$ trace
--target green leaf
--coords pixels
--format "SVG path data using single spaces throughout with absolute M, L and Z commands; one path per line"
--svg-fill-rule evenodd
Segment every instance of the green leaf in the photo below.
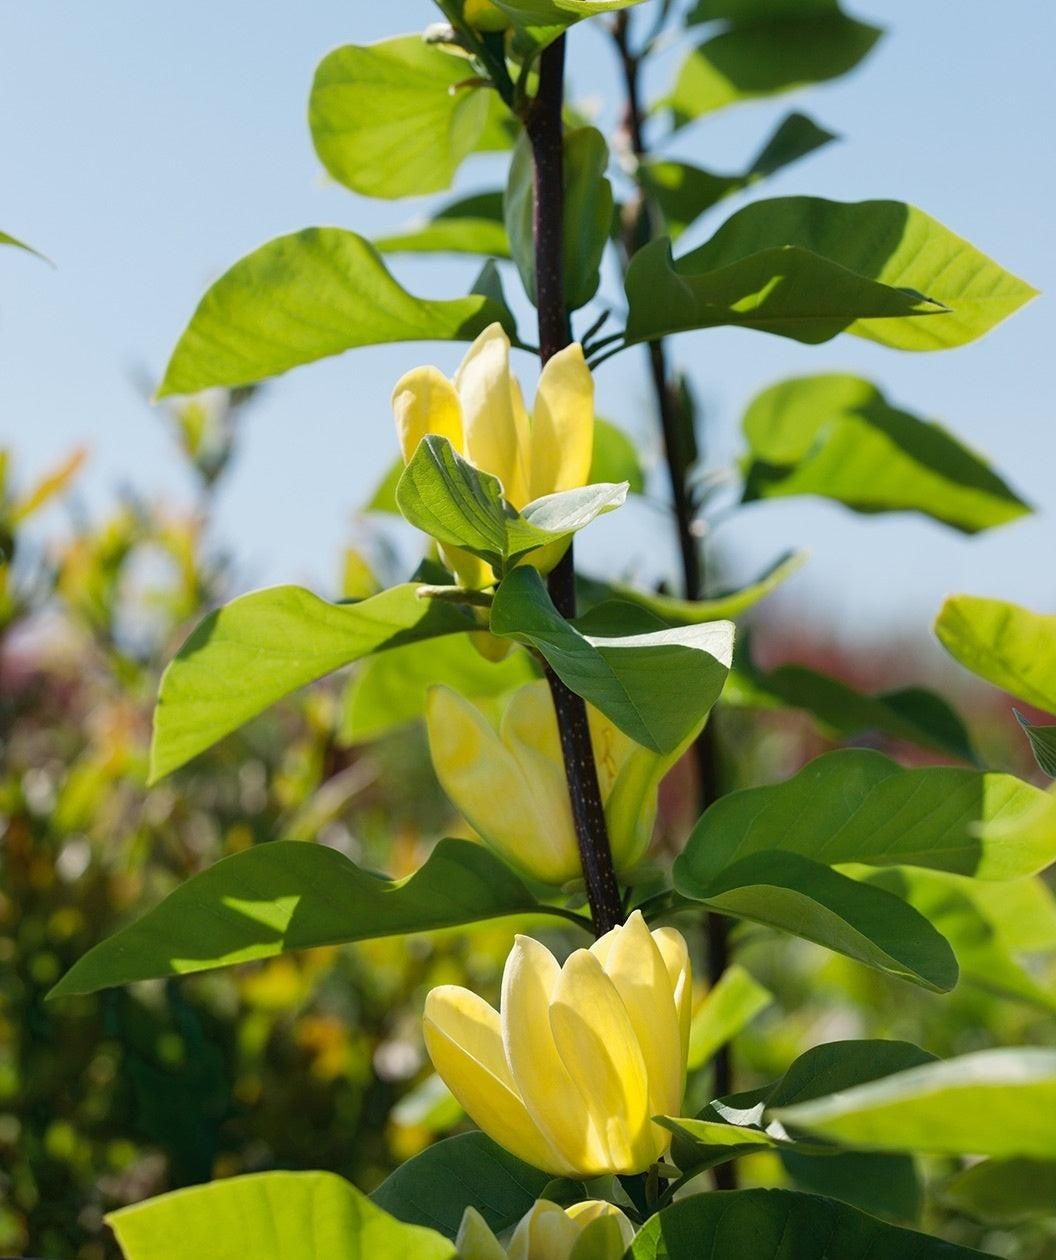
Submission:
M 508 14 L 515 23 L 530 28 L 552 25 L 564 27 L 585 18 L 598 14 L 632 7 L 643 0 L 493 0 L 496 6 Z
M 531 552 L 567 539 L 601 515 L 622 505 L 628 488 L 626 483 L 593 485 L 547 495 L 530 502 L 519 513 L 505 502 L 499 479 L 478 469 L 458 453 L 447 438 L 429 434 L 421 440 L 397 486 L 395 501 L 407 521 L 443 544 L 460 547 L 485 560 L 500 574 Z
M 779 1108 L 773 1113 L 782 1123 L 837 1142 L 866 1149 L 996 1157 L 1026 1156 L 1056 1160 L 1056 1129 L 1051 1120 L 1056 1111 L 1056 1051 L 1029 1048 L 984 1051 L 926 1065 L 808 1102 Z
M 432 685 L 443 684 L 476 702 L 503 696 L 537 676 L 529 653 L 515 650 L 501 662 L 487 661 L 475 647 L 469 635 L 456 635 L 395 649 L 363 661 L 350 682 L 343 699 L 340 738 L 343 745 L 372 741 L 423 715 L 427 691 Z
M 197 1260 L 208 1255 L 213 1260 L 292 1260 L 398 1260 L 413 1255 L 416 1260 L 457 1260 L 451 1241 L 432 1231 L 400 1223 L 339 1177 L 327 1172 L 265 1172 L 220 1180 L 211 1184 L 184 1189 L 111 1213 L 107 1218 L 127 1260 Z
M 1056 1163 L 1025 1158 L 979 1162 L 959 1173 L 941 1188 L 940 1197 L 944 1204 L 985 1223 L 999 1225 L 1016 1225 L 1035 1220 L 1051 1219 L 1056 1213 Z
M 41 259 L 44 261 L 49 261 L 45 256 L 35 249 L 19 239 L 4 232 L 0 231 L 0 244 L 18 249 Z
M 874 866 L 909 865 L 997 880 L 1013 879 L 1044 870 L 1056 857 L 1056 803 L 1040 790 L 1009 775 L 946 767 L 902 768 L 876 752 L 855 749 L 832 752 L 814 760 L 794 777 L 779 784 L 734 792 L 715 803 L 701 818 L 675 865 L 676 878 L 685 889 L 702 888 L 729 866 L 755 852 L 778 849 L 832 864 L 856 862 Z
M 947 941 L 911 906 L 881 889 L 865 885 L 794 852 L 761 851 L 734 862 L 705 882 L 697 878 L 682 854 L 673 867 L 676 892 L 717 912 L 786 931 L 877 969 L 938 992 L 947 992 L 955 986 L 958 974 L 955 956 Z
M 354 233 L 336 228 L 312 228 L 274 239 L 236 263 L 206 293 L 177 344 L 157 396 L 194 393 L 210 387 L 245 385 L 356 347 L 406 341 L 471 341 L 489 324 L 499 320 L 513 333 L 507 313 L 494 301 L 477 294 L 445 301 L 413 297 L 395 281 L 372 244 Z
M 794 111 L 784 119 L 750 165 L 742 172 L 735 174 L 716 174 L 685 163 L 656 158 L 646 159 L 640 166 L 639 177 L 643 185 L 661 208 L 670 238 L 674 241 L 703 214 L 724 199 L 757 183 L 836 139 L 834 134 L 820 127 L 803 114 Z
M 1011 603 L 967 595 L 955 595 L 946 600 L 935 625 L 935 632 L 946 650 L 965 667 L 1004 691 L 1048 712 L 1056 713 L 1056 616 L 1038 614 Z
M 977 758 L 967 729 L 957 713 L 938 695 L 917 687 L 874 696 L 863 694 L 839 680 L 799 664 L 785 664 L 767 673 L 758 672 L 750 662 L 737 661 L 723 702 L 750 708 L 795 708 L 804 710 L 815 719 L 823 733 L 835 739 L 850 739 L 874 732 L 918 744 L 976 764 Z
M 835 1199 L 875 1216 L 901 1224 L 914 1224 L 919 1220 L 923 1201 L 923 1187 L 914 1161 L 906 1156 L 871 1152 L 846 1152 L 838 1154 L 812 1155 L 793 1149 L 780 1152 L 780 1158 L 785 1170 L 798 1189 Z
M 161 677 L 151 751 L 151 782 L 156 782 L 291 692 L 369 654 L 426 639 L 476 628 L 474 621 L 451 603 L 418 599 L 416 584 L 407 584 L 355 603 L 331 604 L 299 587 L 283 586 L 246 594 L 207 616 L 191 634 Z
M 1056 779 L 1056 725 L 1040 725 L 1031 723 L 1022 713 L 1014 709 L 1014 714 L 1027 736 L 1039 768 L 1050 778 Z
M 832 499 L 858 512 L 916 511 L 970 534 L 1014 520 L 1030 512 L 1029 506 L 977 455 L 939 425 L 893 407 L 872 383 L 850 375 L 823 375 L 783 381 L 753 399 L 742 425 L 748 445 L 744 501 L 800 495 L 816 495 Z
M 627 482 L 630 493 L 643 494 L 645 490 L 645 477 L 634 442 L 617 426 L 601 418 L 596 418 L 594 424 L 592 461 L 590 476 L 591 483 L 612 483 Z
M 850 1260 L 982 1260 L 983 1253 L 885 1223 L 842 1203 L 785 1190 L 748 1190 L 694 1195 L 672 1205 L 650 1219 L 637 1236 L 628 1254 L 628 1260 L 699 1260 L 705 1256 L 723 1260 L 817 1260 L 822 1256 Z
M 565 132 L 563 175 L 563 226 L 562 249 L 565 305 L 569 311 L 578 309 L 590 301 L 599 287 L 601 260 L 610 237 L 614 213 L 614 201 L 611 185 L 605 175 L 610 155 L 604 136 L 596 128 L 584 127 Z M 531 146 L 525 132 L 514 149 L 505 198 L 505 223 L 511 250 L 529 299 L 535 303 L 534 169 Z
M 500 1232 L 513 1226 L 532 1206 L 551 1179 L 549 1174 L 535 1169 L 512 1156 L 479 1131 L 442 1140 L 399 1166 L 371 1196 L 375 1203 L 401 1221 L 436 1229 L 450 1239 L 456 1237 L 465 1207 L 475 1206 L 493 1231 Z
M 405 879 L 393 880 L 361 869 L 337 851 L 320 844 L 280 841 L 267 842 L 223 859 L 177 887 L 155 909 L 87 952 L 52 990 L 52 997 L 89 993 L 139 980 L 187 974 L 272 957 L 295 950 L 456 926 L 541 909 L 532 894 L 504 863 L 479 844 L 458 838 L 441 840 L 422 867 Z
M 691 1071 L 701 1068 L 712 1058 L 717 1050 L 735 1037 L 763 1010 L 773 1002 L 773 995 L 739 964 L 732 964 L 724 973 L 717 983 L 709 990 L 701 1004 L 694 1013 L 691 1025 L 688 1058 L 688 1066 Z
M 510 258 L 510 247 L 503 220 L 503 197 L 501 192 L 474 194 L 449 203 L 419 224 L 375 240 L 375 247 L 382 253 L 458 253 L 481 254 L 501 258 Z
M 466 57 L 449 53 L 413 34 L 365 46 L 349 45 L 335 49 L 318 65 L 309 100 L 309 123 L 316 152 L 331 176 L 352 190 L 367 196 L 392 198 L 436 192 L 449 187 L 461 163 L 479 144 L 495 94 L 489 89 L 457 86 L 474 77 L 473 65 Z
M 611 604 L 596 610 L 611 624 L 621 621 L 631 629 L 631 633 L 599 635 L 581 632 L 558 614 L 537 571 L 524 567 L 513 570 L 499 586 L 491 612 L 492 632 L 536 648 L 566 685 L 602 712 L 636 742 L 659 753 L 672 753 L 700 724 L 722 691 L 732 655 L 734 627 L 728 622 L 713 622 L 698 626 L 670 628 L 650 617 L 647 624 L 659 627 L 640 633 L 642 612 L 628 605 Z
M 878 27 L 846 17 L 832 5 L 825 12 L 788 14 L 735 23 L 698 46 L 683 62 L 669 97 L 663 103 L 671 110 L 676 128 L 704 115 L 739 102 L 776 95 L 807 84 L 825 82 L 847 74 L 869 55 L 883 31 Z
M 638 252 L 627 271 L 626 286 L 630 307 L 626 337 L 629 344 L 691 329 L 729 325 L 750 327 L 809 343 L 825 342 L 843 330 L 903 350 L 936 350 L 963 345 L 983 335 L 1035 295 L 1035 291 L 919 209 L 892 200 L 844 204 L 805 196 L 758 201 L 735 213 L 707 243 L 673 263 L 667 243 L 659 239 Z

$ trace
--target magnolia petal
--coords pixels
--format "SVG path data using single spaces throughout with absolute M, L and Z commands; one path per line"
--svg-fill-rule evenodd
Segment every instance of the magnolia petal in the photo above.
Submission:
M 682 935 L 675 928 L 663 927 L 652 931 L 653 940 L 663 958 L 671 980 L 674 998 L 678 1012 L 682 1046 L 682 1070 L 684 1087 L 685 1069 L 688 1053 L 693 1002 L 691 965 L 687 945 Z
M 409 462 L 423 437 L 430 434 L 446 437 L 457 451 L 463 452 L 463 427 L 462 410 L 458 395 L 452 383 L 435 367 L 427 366 L 414 369 L 406 374 L 397 382 L 392 395 L 392 404 L 400 447 L 404 462 Z
M 508 1255 L 509 1260 L 563 1260 L 570 1255 L 582 1228 L 575 1223 L 559 1205 L 545 1200 L 538 1200 L 518 1224 L 511 1239 Z
M 499 1015 L 484 1000 L 466 989 L 451 985 L 434 988 L 427 996 L 423 1020 L 423 1036 L 433 1066 L 467 1114 L 481 1129 L 511 1153 L 538 1168 L 565 1176 L 571 1169 L 551 1148 L 529 1115 L 511 1079 L 503 1049 Z
M 544 679 L 520 687 L 507 704 L 500 727 L 501 739 L 520 768 L 531 795 L 533 836 L 530 842 L 531 866 L 537 877 L 553 884 L 562 884 L 582 876 L 580 858 L 568 794 L 556 715 L 549 687 Z
M 579 343 L 573 343 L 549 359 L 540 376 L 534 407 L 531 437 L 530 496 L 533 500 L 544 495 L 585 485 L 589 479 L 593 450 L 594 410 L 594 382 Z
M 586 949 L 574 951 L 563 967 L 550 1004 L 550 1025 L 560 1059 L 585 1100 L 597 1128 L 607 1136 L 608 1171 L 620 1173 L 642 1172 L 658 1155 L 662 1143 L 651 1133 L 648 1080 L 642 1052 L 624 1004 L 596 956 Z
M 518 935 L 505 965 L 502 987 L 502 1035 L 506 1058 L 517 1092 L 535 1123 L 579 1175 L 591 1175 L 607 1171 L 608 1158 L 603 1132 L 598 1130 L 582 1094 L 569 1075 L 557 1051 L 550 1025 L 550 999 L 562 971 L 550 951 L 532 938 Z
M 455 383 L 462 405 L 465 455 L 479 469 L 498 477 L 502 483 L 505 498 L 517 508 L 527 503 L 527 481 L 524 469 L 524 455 L 528 448 L 529 435 L 526 417 L 515 407 L 509 362 L 510 342 L 505 332 L 497 322 L 484 330 L 472 344 L 456 374 Z
M 583 1230 L 595 1221 L 610 1216 L 616 1218 L 622 1239 L 627 1247 L 634 1241 L 635 1231 L 632 1222 L 618 1206 L 603 1200 L 585 1200 L 567 1207 L 564 1212 Z
M 682 1057 L 680 1024 L 671 981 L 665 961 L 653 939 L 640 911 L 635 911 L 607 949 L 603 967 L 622 1000 L 642 1054 L 648 1079 L 650 1116 L 679 1114 L 682 1101 Z
M 473 1206 L 466 1206 L 455 1242 L 456 1249 L 460 1260 L 507 1260 L 507 1253 L 481 1215 Z
M 536 876 L 535 862 L 525 860 L 525 854 L 536 854 L 539 832 L 535 811 L 535 794 L 520 765 L 478 708 L 446 686 L 435 686 L 427 695 L 426 720 L 430 751 L 436 775 L 446 795 L 487 844 L 518 869 Z

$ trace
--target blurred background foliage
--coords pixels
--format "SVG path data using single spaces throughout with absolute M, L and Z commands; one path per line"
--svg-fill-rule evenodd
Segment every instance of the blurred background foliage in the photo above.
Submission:
M 102 1260 L 117 1255 L 101 1221 L 105 1211 L 172 1188 L 238 1172 L 271 1168 L 331 1168 L 369 1190 L 398 1162 L 464 1122 L 457 1106 L 427 1069 L 417 1023 L 424 992 L 438 983 L 462 981 L 494 1000 L 516 922 L 291 956 L 206 976 L 49 1004 L 47 990 L 80 955 L 190 875 L 227 854 L 279 837 L 324 842 L 377 869 L 401 876 L 417 867 L 438 835 L 465 832 L 435 785 L 420 722 L 384 723 L 381 737 L 357 746 L 351 712 L 376 736 L 385 678 L 375 679 L 373 718 L 361 675 L 314 688 L 273 710 L 158 787 L 145 786 L 150 716 L 160 670 L 190 626 L 237 587 L 233 563 L 209 544 L 209 524 L 252 392 L 198 397 L 165 413 L 175 453 L 195 474 L 197 501 L 180 509 L 143 501 L 130 488 L 102 520 L 90 521 L 78 510 L 77 478 L 86 457 L 77 452 L 35 486 L 23 480 L 15 450 L 0 454 L 0 1137 L 0 1251 L 61 1260 Z M 993 1045 L 1056 1042 L 1056 901 L 1038 880 L 974 904 L 946 878 L 918 893 L 953 935 L 967 979 L 947 998 L 936 997 L 799 942 L 758 929 L 740 928 L 736 958 L 771 995 L 735 1043 L 735 1065 L 741 1089 L 775 1078 L 809 1045 L 847 1037 L 900 1037 L 947 1056 Z M 750 620 L 755 664 L 767 670 L 787 661 L 820 670 L 867 694 L 935 674 L 923 637 L 865 655 L 768 617 L 764 602 Z M 732 703 L 717 713 L 732 783 L 783 779 L 839 739 L 816 718 L 792 708 L 748 709 Z M 1053 1222 L 975 1221 L 957 1211 L 946 1191 L 954 1166 L 935 1160 L 927 1167 L 926 1221 L 950 1238 L 1023 1260 L 1056 1256 Z M 987 763 L 1038 779 L 1004 698 L 950 673 L 952 695 Z M 817 1189 L 856 1201 L 871 1184 L 870 1210 L 903 1219 L 919 1207 L 920 1187 L 869 1176 L 843 1156 Z M 355 529 L 369 546 L 334 558 L 335 593 L 367 594 L 391 563 L 380 517 Z M 675 850 L 692 820 L 692 771 L 684 764 L 666 781 L 656 845 Z M 766 1155 L 744 1161 L 744 1183 L 765 1185 L 815 1175 Z M 916 762 L 921 751 L 868 732 L 853 741 Z M 709 1098 L 706 1067 L 691 1082 L 690 1099 Z M 49 528 L 26 529 L 38 512 Z

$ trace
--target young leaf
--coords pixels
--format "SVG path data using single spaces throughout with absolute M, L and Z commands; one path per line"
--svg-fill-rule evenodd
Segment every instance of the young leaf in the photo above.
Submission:
M 690 1032 L 688 1067 L 692 1071 L 704 1066 L 720 1047 L 732 1040 L 763 1010 L 773 1002 L 773 995 L 739 964 L 732 964 L 709 991 L 693 1015 Z
M 955 986 L 959 970 L 951 946 L 921 914 L 895 896 L 849 878 L 824 865 L 793 852 L 761 851 L 736 861 L 706 882 L 685 875 L 687 868 L 681 857 L 674 866 L 675 891 L 717 912 L 782 930 L 933 991 L 946 992 Z
M 729 325 L 751 327 L 810 343 L 826 341 L 843 330 L 903 350 L 936 350 L 962 345 L 983 335 L 1035 295 L 1035 291 L 919 209 L 894 201 L 839 203 L 806 196 L 759 201 L 734 214 L 709 242 L 674 262 L 663 239 L 643 248 L 633 259 L 625 280 L 629 304 L 627 342 L 643 341 L 689 329 Z
M 628 1253 L 628 1260 L 699 1260 L 703 1256 L 732 1260 L 814 1260 L 822 1255 L 840 1260 L 985 1260 L 983 1253 L 880 1221 L 847 1205 L 823 1198 L 785 1190 L 752 1189 L 692 1195 L 654 1215 L 640 1231 Z
M 496 223 L 487 218 L 475 217 L 454 218 L 438 216 L 419 225 L 374 241 L 375 246 L 382 254 L 401 253 L 433 253 L 476 254 L 505 259 L 510 257 L 509 239 L 501 220 Z
M 883 32 L 877 27 L 852 19 L 830 4 L 822 12 L 773 15 L 755 20 L 737 21 L 699 46 L 684 60 L 670 95 L 663 103 L 671 110 L 676 128 L 704 115 L 740 102 L 780 94 L 804 85 L 832 80 L 850 72 L 870 53 Z
M 111 1213 L 107 1218 L 127 1260 L 171 1260 L 175 1257 L 240 1256 L 257 1260 L 353 1260 L 399 1260 L 412 1255 L 418 1260 L 458 1260 L 451 1242 L 434 1231 L 398 1222 L 339 1176 L 326 1172 L 268 1172 L 224 1179 L 211 1184 L 184 1189 Z
M 497 94 L 481 87 L 458 87 L 473 75 L 469 61 L 426 42 L 419 35 L 407 35 L 364 46 L 349 45 L 335 49 L 318 65 L 309 101 L 309 123 L 315 149 L 328 172 L 343 185 L 363 195 L 390 198 L 436 192 L 449 187 L 462 161 L 477 147 Z
M 1056 1111 L 1056 1051 L 1029 1048 L 984 1051 L 926 1065 L 805 1103 L 775 1108 L 774 1115 L 783 1125 L 837 1142 L 866 1149 L 957 1155 L 969 1154 L 996 1157 L 1027 1156 L 1050 1160 L 1056 1159 L 1056 1128 L 1050 1119 Z
M 1048 712 L 1056 713 L 1056 616 L 1039 614 L 1010 603 L 967 595 L 955 595 L 946 601 L 935 624 L 936 635 L 949 653 L 969 670 L 1010 694 Z
M 560 29 L 587 17 L 631 7 L 643 0 L 493 0 L 497 7 L 509 15 L 514 22 L 529 29 L 550 26 Z
M 373 245 L 354 233 L 336 228 L 311 228 L 270 241 L 235 264 L 207 291 L 175 348 L 157 396 L 194 393 L 210 387 L 245 385 L 359 346 L 408 341 L 438 340 L 471 341 L 490 323 L 500 321 L 512 332 L 508 313 L 492 299 L 476 294 L 456 299 L 436 300 L 413 297 L 394 280 Z
M 594 424 L 592 461 L 590 475 L 590 483 L 614 483 L 627 482 L 630 493 L 643 494 L 645 489 L 645 476 L 635 443 L 617 425 L 596 416 Z
M 299 587 L 276 587 L 244 595 L 206 617 L 190 635 L 162 676 L 155 715 L 151 755 L 151 782 L 164 777 L 291 692 L 369 654 L 437 636 L 473 630 L 477 626 L 461 609 L 449 603 L 418 599 L 416 584 L 405 584 L 359 602 L 332 605 Z
M 0 231 L 0 245 L 12 247 L 30 254 L 45 261 L 49 261 L 45 256 L 35 249 L 19 239 L 4 232 Z
M 835 500 L 859 512 L 916 511 L 970 534 L 1015 520 L 1032 510 L 983 460 L 940 425 L 893 407 L 872 383 L 850 375 L 822 375 L 785 381 L 766 390 L 751 402 L 742 423 L 748 447 L 744 500 L 815 494 Z
M 1056 802 L 1040 790 L 1009 775 L 943 767 L 928 767 L 906 770 L 876 752 L 858 749 L 837 751 L 818 757 L 791 779 L 778 784 L 734 792 L 715 803 L 700 819 L 674 869 L 682 891 L 704 888 L 731 864 L 761 850 L 780 850 L 832 864 L 851 863 L 918 866 L 993 880 L 1015 879 L 1043 870 L 1056 859 Z
M 336 850 L 312 843 L 277 841 L 265 843 L 223 859 L 177 887 L 159 905 L 85 954 L 52 990 L 51 997 L 84 994 L 141 980 L 187 974 L 275 956 L 290 951 L 455 926 L 542 909 L 531 893 L 504 863 L 479 844 L 461 839 L 442 839 L 421 868 L 403 880 L 393 880 L 362 870 Z
M 749 187 L 838 138 L 797 111 L 785 118 L 750 165 L 742 173 L 720 175 L 680 162 L 654 158 L 643 161 L 639 171 L 640 181 L 661 208 L 670 238 L 674 241 L 703 214 L 722 200 Z
M 373 1202 L 401 1221 L 438 1230 L 448 1238 L 456 1237 L 466 1206 L 476 1207 L 493 1231 L 509 1230 L 530 1208 L 552 1178 L 509 1154 L 481 1132 L 472 1132 L 440 1141 L 400 1165 L 372 1195 Z
M 1039 768 L 1050 778 L 1056 779 L 1056 725 L 1044 725 L 1034 724 L 1017 710 L 1012 710 L 1027 736 Z
M 643 746 L 664 754 L 673 751 L 699 726 L 721 692 L 732 657 L 734 627 L 728 621 L 671 629 L 629 605 L 604 605 L 605 635 L 584 633 L 558 615 L 536 570 L 524 567 L 513 570 L 498 587 L 491 613 L 491 631 L 537 649 L 567 686 L 608 716 L 624 732 Z M 610 632 L 620 621 L 633 632 L 619 635 Z M 643 615 L 654 629 L 639 632 Z

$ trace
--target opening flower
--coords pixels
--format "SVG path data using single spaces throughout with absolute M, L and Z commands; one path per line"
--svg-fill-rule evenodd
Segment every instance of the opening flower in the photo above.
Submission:
M 489 846 L 519 871 L 543 882 L 559 886 L 581 876 L 580 860 L 568 794 L 556 715 L 547 682 L 540 680 L 523 685 L 509 700 L 497 729 L 474 704 L 447 687 L 435 686 L 427 696 L 426 717 L 431 755 L 437 776 L 449 799 Z M 659 783 L 682 751 L 662 756 L 635 743 L 599 711 L 588 705 L 588 719 L 616 871 L 627 871 L 640 860 L 650 841 L 656 814 Z
M 432 433 L 447 438 L 458 453 L 482 471 L 499 478 L 505 499 L 517 510 L 538 497 L 587 485 L 592 461 L 594 421 L 594 384 L 580 345 L 576 342 L 549 359 L 540 376 L 533 411 L 529 417 L 518 380 L 509 369 L 510 340 L 498 322 L 485 329 L 470 347 L 452 380 L 433 366 L 415 368 L 396 384 L 392 398 L 396 426 L 404 463 L 409 462 L 422 438 Z M 487 563 L 458 548 L 443 548 L 444 560 L 464 585 L 478 587 L 491 584 L 495 577 Z M 533 563 L 553 565 L 564 551 L 564 544 L 557 554 L 533 557 Z
M 428 993 L 423 1023 L 426 1046 L 436 1070 L 473 1121 L 494 1140 L 527 1163 L 558 1176 L 582 1177 L 643 1172 L 667 1150 L 671 1134 L 651 1121 L 653 1116 L 678 1114 L 683 1099 L 691 1008 L 691 969 L 684 937 L 670 927 L 650 932 L 639 911 L 623 926 L 613 929 L 588 949 L 575 950 L 562 967 L 542 943 L 518 935 L 504 971 L 500 1014 L 481 998 L 460 986 L 442 986 Z
M 621 1260 L 635 1233 L 631 1220 L 616 1206 L 603 1200 L 586 1200 L 565 1208 L 544 1199 L 536 1202 L 514 1230 L 507 1249 L 503 1247 L 481 1215 L 472 1207 L 466 1209 L 456 1241 L 456 1247 L 461 1260 L 569 1260 L 580 1238 L 591 1226 L 591 1255 L 599 1260 Z M 599 1221 L 612 1221 L 603 1232 L 594 1224 Z

